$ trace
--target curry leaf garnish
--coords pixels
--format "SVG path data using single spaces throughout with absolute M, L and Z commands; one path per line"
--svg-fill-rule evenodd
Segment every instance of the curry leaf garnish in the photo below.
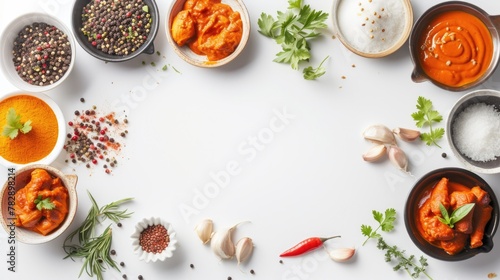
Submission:
M 439 207 L 441 214 L 444 217 L 438 217 L 439 221 L 446 225 L 447 225 L 451 228 L 454 228 L 454 224 L 461 220 L 466 216 L 468 215 L 475 205 L 475 203 L 469 203 L 461 206 L 457 208 L 453 211 L 451 215 L 449 215 L 447 210 L 441 202 L 439 206 Z
M 422 256 L 417 260 L 413 254 L 406 258 L 405 250 L 401 250 L 396 246 L 391 246 L 387 244 L 378 231 L 380 229 L 385 232 L 390 232 L 394 229 L 394 225 L 396 218 L 396 212 L 393 208 L 389 208 L 383 213 L 374 210 L 372 211 L 373 217 L 380 225 L 374 230 L 370 225 L 361 225 L 361 233 L 368 238 L 363 242 L 363 246 L 369 239 L 373 238 L 377 239 L 377 248 L 381 250 L 385 251 L 385 261 L 395 264 L 392 270 L 397 271 L 401 269 L 405 270 L 412 279 L 418 279 L 421 273 L 431 280 L 433 279 L 427 274 L 426 269 L 428 266 L 427 259 Z
M 120 271 L 114 259 L 110 258 L 110 249 L 112 237 L 112 231 L 109 224 L 101 235 L 96 236 L 95 233 L 97 225 L 101 224 L 105 219 L 109 219 L 116 223 L 123 219 L 130 217 L 132 213 L 127 212 L 127 210 L 118 210 L 119 206 L 132 200 L 132 198 L 127 198 L 116 201 L 103 206 L 99 207 L 92 195 L 88 191 L 88 194 L 92 204 L 87 216 L 81 225 L 67 236 L 63 244 L 63 248 L 67 255 L 65 258 L 70 258 L 79 257 L 84 259 L 84 263 L 79 275 L 85 270 L 90 277 L 96 276 L 98 280 L 103 280 L 102 272 L 106 269 L 105 264 Z M 71 242 L 76 235 L 78 235 L 78 244 L 72 244 Z
M 35 204 L 37 209 L 41 211 L 41 210 L 45 209 L 46 210 L 51 210 L 55 208 L 55 204 L 47 197 L 48 198 L 43 199 L 42 195 L 38 195 L 38 196 L 34 201 Z
M 4 126 L 2 135 L 11 138 L 9 139 L 13 139 L 18 136 L 18 132 L 20 131 L 24 134 L 28 133 L 32 129 L 31 124 L 31 120 L 29 120 L 23 123 L 21 121 L 21 115 L 17 114 L 14 108 L 10 108 L 7 114 L 7 118 L 6 125 Z
M 437 111 L 432 109 L 433 105 L 431 101 L 421 96 L 418 96 L 417 103 L 416 107 L 418 111 L 411 114 L 412 118 L 416 121 L 416 126 L 420 128 L 425 126 L 429 126 L 429 133 L 421 133 L 420 138 L 429 146 L 433 144 L 440 148 L 442 148 L 436 142 L 443 137 L 445 132 L 444 128 L 434 128 L 433 124 L 441 122 L 443 119 L 442 115 Z
M 328 27 L 325 22 L 328 17 L 328 13 L 314 10 L 308 5 L 303 6 L 302 0 L 288 0 L 289 7 L 285 12 L 277 11 L 277 19 L 263 12 L 258 20 L 259 33 L 267 37 L 274 39 L 277 43 L 281 45 L 282 50 L 276 54 L 275 62 L 290 64 L 293 70 L 299 69 L 299 62 L 308 61 L 311 56 L 310 47 L 308 40 L 318 37 L 322 34 L 316 30 L 322 29 Z M 314 75 L 307 77 L 315 77 Z

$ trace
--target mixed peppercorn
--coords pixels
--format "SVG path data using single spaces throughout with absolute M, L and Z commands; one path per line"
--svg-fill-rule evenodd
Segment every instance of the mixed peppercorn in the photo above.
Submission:
M 67 134 L 67 140 L 64 148 L 70 157 L 66 161 L 70 161 L 74 163 L 80 162 L 85 163 L 87 168 L 102 164 L 105 173 L 111 173 L 112 169 L 117 166 L 118 162 L 115 156 L 122 149 L 122 144 L 117 137 L 124 138 L 128 133 L 127 127 L 128 121 L 125 117 L 122 121 L 118 120 L 113 112 L 104 114 L 98 113 L 94 105 L 91 110 L 74 111 L 75 119 L 72 121 L 67 122 L 71 132 Z
M 168 232 L 166 228 L 162 225 L 153 225 L 149 226 L 141 232 L 139 239 L 139 243 L 143 251 L 150 253 L 155 253 L 153 254 L 161 253 L 168 245 L 170 240 Z
M 31 25 L 25 26 L 18 34 L 14 41 L 12 53 L 14 66 L 19 76 L 28 83 L 39 86 L 44 86 L 52 84 L 60 80 L 69 68 L 72 56 L 71 46 L 67 36 L 60 30 L 56 27 L 42 22 L 36 22 Z
M 142 46 L 146 41 L 150 31 L 152 20 L 148 6 L 141 0 L 124 0 L 120 1 L 112 0 L 107 1 L 103 0 L 92 0 L 84 7 L 81 15 L 83 24 L 81 30 L 93 47 L 107 54 L 120 56 L 124 56 L 132 53 Z

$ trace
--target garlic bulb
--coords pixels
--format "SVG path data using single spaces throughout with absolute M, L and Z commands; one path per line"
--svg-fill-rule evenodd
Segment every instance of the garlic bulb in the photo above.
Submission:
M 254 247 L 252 239 L 248 237 L 244 237 L 237 242 L 235 251 L 236 258 L 238 262 L 238 265 L 243 262 L 247 260 L 249 258 L 253 251 L 253 247 Z
M 407 142 L 411 142 L 419 138 L 420 136 L 420 131 L 403 128 L 395 128 L 394 130 L 393 128 L 393 133 L 403 140 Z
M 396 144 L 396 140 L 394 135 L 392 131 L 387 127 L 383 125 L 372 125 L 367 128 L 363 133 L 363 137 L 366 139 L 376 143 L 385 144 L 395 145 Z
M 362 155 L 363 159 L 364 160 L 368 162 L 374 162 L 378 160 L 383 157 L 386 153 L 387 148 L 386 147 L 384 144 L 380 144 L 373 147 L 364 154 Z
M 397 146 L 393 145 L 392 145 L 388 147 L 388 156 L 390 160 L 398 169 L 408 173 L 408 160 L 404 151 Z
M 208 243 L 210 240 L 213 234 L 213 221 L 210 219 L 206 219 L 202 221 L 195 227 L 195 231 L 198 236 L 203 243 L 204 244 Z
M 338 248 L 337 249 L 333 249 L 333 250 L 328 252 L 329 255 L 332 260 L 339 262 L 344 262 L 350 259 L 354 256 L 355 252 L 355 249 L 353 248 Z
M 236 228 L 240 223 L 230 228 L 224 230 L 216 231 L 213 235 L 211 241 L 211 248 L 214 253 L 222 259 L 228 259 L 232 258 L 235 254 L 235 246 L 232 240 L 232 234 Z

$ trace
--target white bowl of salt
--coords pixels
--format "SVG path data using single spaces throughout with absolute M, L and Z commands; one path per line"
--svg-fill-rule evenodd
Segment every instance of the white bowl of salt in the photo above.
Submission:
M 471 171 L 486 174 L 491 174 L 500 173 L 500 91 L 488 89 L 480 89 L 468 93 L 460 98 L 451 109 L 448 116 L 446 132 L 450 147 L 457 158 L 465 167 Z
M 377 58 L 386 56 L 395 52 L 405 43 L 409 36 L 413 23 L 413 12 L 410 0 L 334 0 L 332 15 L 335 34 L 347 49 L 358 55 L 369 58 Z

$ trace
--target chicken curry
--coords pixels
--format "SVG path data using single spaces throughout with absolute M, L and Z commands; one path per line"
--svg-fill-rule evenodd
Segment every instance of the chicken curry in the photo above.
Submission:
M 53 178 L 45 169 L 36 169 L 31 172 L 31 180 L 22 188 L 17 191 L 15 195 L 15 205 L 14 207 L 16 220 L 15 221 L 16 226 L 25 228 L 41 234 L 46 235 L 50 233 L 57 228 L 64 221 L 68 211 L 68 191 L 59 178 Z
M 173 40 L 180 46 L 188 45 L 193 52 L 199 55 L 206 55 L 209 61 L 216 61 L 225 58 L 234 52 L 238 46 L 242 37 L 243 29 L 241 17 L 239 12 L 235 11 L 228 5 L 221 3 L 221 0 L 187 0 L 184 5 L 183 10 L 178 13 L 174 18 L 172 23 L 171 32 Z
M 437 184 L 424 195 L 419 204 L 419 208 L 417 218 L 417 225 L 420 235 L 427 241 L 433 245 L 443 249 L 448 255 L 454 255 L 460 252 L 467 246 L 470 248 L 476 248 L 482 246 L 485 227 L 490 219 L 493 208 L 490 204 L 491 200 L 488 193 L 478 186 L 470 188 L 462 184 L 456 182 L 450 181 L 446 178 L 442 178 Z M 442 217 L 441 204 L 450 213 L 454 210 L 469 203 L 473 203 L 474 207 L 466 216 L 457 222 L 451 227 L 440 221 Z

